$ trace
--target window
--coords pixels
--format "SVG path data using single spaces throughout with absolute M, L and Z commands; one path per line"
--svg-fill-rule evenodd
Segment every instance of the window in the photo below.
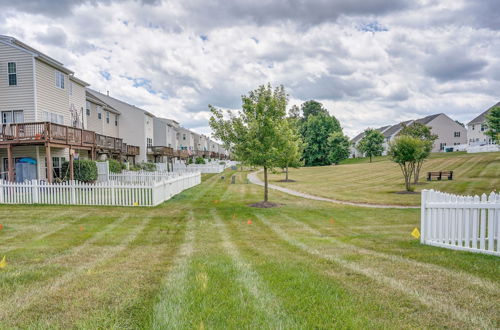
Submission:
M 445 149 L 444 148 L 446 145 L 446 143 L 440 143 L 440 149 L 441 151 Z
M 109 111 L 106 111 L 106 123 L 109 124 L 110 122 L 110 115 Z
M 86 101 L 86 115 L 89 116 L 90 116 L 91 112 L 91 106 L 89 101 Z
M 17 85 L 17 70 L 16 63 L 14 62 L 9 62 L 8 65 L 8 76 L 9 86 L 13 86 Z
M 3 111 L 1 112 L 2 122 L 3 124 L 18 123 L 22 123 L 24 122 L 24 118 L 23 111 L 21 110 L 15 110 L 13 111 Z
M 115 114 L 115 126 L 118 126 L 118 115 Z
M 483 124 L 485 123 L 481 124 L 481 131 L 483 131 L 487 130 L 487 124 Z
M 64 75 L 63 73 L 59 71 L 55 71 L 56 87 L 63 89 L 64 89 Z
M 183 140 L 186 140 L 186 134 L 183 134 Z
M 475 125 L 472 125 L 472 130 L 476 129 L 475 128 Z
M 454 132 L 454 137 L 460 137 L 460 132 Z
M 148 138 L 146 139 L 147 147 L 152 147 L 152 145 L 153 143 L 151 138 Z
M 102 118 L 102 112 L 101 114 L 102 109 L 101 106 L 99 106 L 97 107 L 98 119 L 101 120 Z
M 63 125 L 64 123 L 64 116 L 59 114 L 49 112 L 45 111 L 42 111 L 42 113 L 43 121 L 55 123 Z
M 56 178 L 60 178 L 62 179 L 65 175 L 67 173 L 63 173 L 62 169 L 62 165 L 65 161 L 65 158 L 63 157 L 52 157 L 53 177 Z M 45 158 L 45 168 L 47 168 L 47 162 Z

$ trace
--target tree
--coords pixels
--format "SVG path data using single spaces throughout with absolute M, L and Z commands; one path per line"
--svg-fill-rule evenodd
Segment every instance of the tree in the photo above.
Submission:
M 224 118 L 223 111 L 210 105 L 209 108 L 212 113 L 210 124 L 216 138 L 224 142 L 226 149 L 230 150 L 236 159 L 253 166 L 262 166 L 264 170 L 264 203 L 268 203 L 268 171 L 278 165 L 279 156 L 282 152 L 281 148 L 285 145 L 280 134 L 286 121 L 286 114 L 287 96 L 283 86 L 274 89 L 268 84 L 248 93 L 242 97 L 242 110 L 235 113 L 227 112 L 228 119 Z
M 301 105 L 301 109 L 303 116 L 304 121 L 306 121 L 309 117 L 310 116 L 315 116 L 321 114 L 329 115 L 329 114 L 328 110 L 324 108 L 322 104 L 314 100 L 310 100 L 305 102 Z
M 493 142 L 500 144 L 500 106 L 494 106 L 489 112 L 486 116 L 486 121 L 488 128 L 486 132 L 486 134 L 492 138 Z
M 321 113 L 314 115 L 309 115 L 307 119 L 300 124 L 300 131 L 303 140 L 306 145 L 304 151 L 303 156 L 306 166 L 313 166 L 330 165 L 331 163 L 329 156 L 329 152 L 330 148 L 328 143 L 328 139 L 331 134 L 335 132 L 340 132 L 341 128 L 339 123 L 335 117 L 331 116 L 327 113 Z
M 413 177 L 414 179 L 414 184 L 417 184 L 419 180 L 419 174 L 422 166 L 424 162 L 430 155 L 434 142 L 439 136 L 432 134 L 431 129 L 427 126 L 423 124 L 419 123 L 414 123 L 408 126 L 404 125 L 398 135 L 404 135 L 413 137 L 421 140 L 424 144 L 424 150 L 420 155 L 420 159 L 418 159 L 414 169 Z
M 337 163 L 349 157 L 350 139 L 341 132 L 334 132 L 328 137 L 329 153 L 329 160 L 333 163 Z
M 364 131 L 364 136 L 360 141 L 358 145 L 358 149 L 366 156 L 370 157 L 370 164 L 372 161 L 372 157 L 381 155 L 383 151 L 383 146 L 384 136 L 378 131 L 374 129 L 369 128 Z
M 74 176 L 74 180 L 82 182 L 95 182 L 98 178 L 98 172 L 96 162 L 88 159 L 80 159 L 78 160 L 74 160 L 73 162 Z M 64 162 L 62 165 L 62 173 L 65 173 L 65 176 L 69 175 L 69 162 Z
M 421 157 L 421 153 L 425 152 L 424 150 L 425 146 L 425 142 L 417 138 L 405 135 L 397 136 L 394 141 L 390 143 L 388 154 L 393 161 L 397 163 L 400 167 L 404 177 L 406 191 L 413 191 L 411 184 L 411 180 L 416 164 Z
M 296 126 L 293 118 L 287 118 L 287 119 L 281 129 L 280 138 L 283 144 L 280 148 L 281 151 L 278 157 L 278 166 L 285 170 L 285 181 L 288 182 L 289 180 L 289 167 L 297 168 L 303 165 L 303 161 L 301 161 L 304 145 L 301 138 Z

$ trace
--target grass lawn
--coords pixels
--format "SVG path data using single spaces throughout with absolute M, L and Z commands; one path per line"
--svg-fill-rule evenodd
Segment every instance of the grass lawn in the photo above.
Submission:
M 409 195 L 395 193 L 404 190 L 404 180 L 399 166 L 391 161 L 386 157 L 376 157 L 373 163 L 369 163 L 367 159 L 350 159 L 338 166 L 306 167 L 298 169 L 291 169 L 289 178 L 298 182 L 278 182 L 284 179 L 284 174 L 279 173 L 270 175 L 271 183 L 303 192 L 323 197 L 349 201 L 384 204 L 407 205 L 418 205 L 420 201 L 420 194 Z M 421 184 L 416 186 L 417 192 L 423 189 L 432 189 L 466 195 L 488 193 L 495 189 L 500 189 L 500 153 L 480 153 L 476 154 L 456 153 L 435 154 L 425 162 L 421 172 Z M 452 181 L 438 181 L 426 182 L 426 175 L 428 171 L 441 171 L 454 170 L 454 177 Z
M 110 328 L 123 329 L 154 328 L 158 329 L 273 328 L 498 328 L 500 324 L 500 263 L 497 257 L 455 251 L 420 245 L 409 233 L 419 222 L 419 209 L 373 209 L 352 207 L 306 200 L 272 191 L 271 200 L 285 205 L 274 209 L 255 209 L 246 206 L 261 199 L 263 188 L 246 183 L 246 172 L 237 172 L 237 184 L 229 184 L 230 174 L 222 181 L 218 175 L 205 175 L 203 183 L 154 208 L 73 207 L 61 206 L 1 206 L 0 256 L 6 255 L 8 264 L 0 273 L 0 328 Z

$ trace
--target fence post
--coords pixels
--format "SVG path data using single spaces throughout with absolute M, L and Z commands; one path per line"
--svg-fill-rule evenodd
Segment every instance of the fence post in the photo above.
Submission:
M 71 190 L 71 204 L 74 205 L 76 204 L 76 186 L 75 188 L 76 181 L 74 180 L 70 180 Z
M 426 211 L 427 195 L 428 191 L 426 190 L 422 190 L 421 195 L 421 235 L 420 240 L 421 244 L 425 244 L 426 234 L 427 236 L 426 229 L 427 226 Z
M 33 202 L 34 204 L 38 204 L 39 202 L 39 193 L 38 180 L 35 179 L 31 181 L 33 196 Z
M 4 186 L 5 182 L 6 181 L 2 180 L 0 182 L 0 203 L 3 204 L 4 202 L 4 189 L 5 191 Z

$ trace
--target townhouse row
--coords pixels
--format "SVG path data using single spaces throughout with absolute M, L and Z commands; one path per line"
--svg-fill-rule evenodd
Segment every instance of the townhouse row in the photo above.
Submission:
M 75 76 L 75 73 L 58 61 L 14 38 L 0 35 L 0 113 L 2 122 L 0 129 L 0 178 L 12 181 L 22 181 L 34 179 L 52 181 L 57 177 L 65 177 L 69 173 L 63 173 L 62 164 L 67 160 L 71 162 L 78 158 L 84 158 L 104 160 L 111 158 L 131 163 L 146 162 L 169 162 L 197 157 L 221 159 L 227 158 L 230 154 L 222 146 L 204 135 L 198 134 L 182 127 L 176 120 L 160 118 L 145 110 L 89 88 L 89 84 Z
M 432 115 L 414 120 L 410 120 L 391 125 L 375 128 L 384 136 L 383 149 L 383 155 L 386 155 L 389 148 L 389 144 L 397 137 L 403 127 L 418 123 L 428 126 L 433 134 L 437 136 L 433 146 L 432 152 L 440 152 L 460 150 L 466 150 L 469 146 L 473 147 L 494 144 L 493 138 L 485 134 L 487 130 L 486 115 L 495 107 L 500 106 L 500 102 L 486 110 L 469 122 L 466 127 L 442 113 Z M 350 157 L 354 158 L 363 156 L 363 154 L 358 148 L 358 144 L 364 136 L 363 131 L 351 140 Z

